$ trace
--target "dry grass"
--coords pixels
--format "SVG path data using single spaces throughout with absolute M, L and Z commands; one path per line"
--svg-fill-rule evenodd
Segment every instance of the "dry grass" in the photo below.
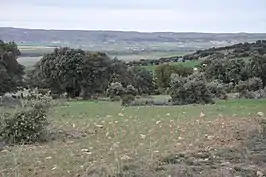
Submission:
M 125 108 L 121 107 L 115 103 L 100 102 L 96 103 L 90 102 L 74 102 L 67 106 L 56 107 L 50 116 L 57 130 L 61 130 L 61 138 L 46 144 L 32 145 L 9 147 L 0 152 L 0 176 L 47 176 L 51 177 L 56 176 L 107 176 L 107 174 L 120 174 L 120 176 L 132 176 L 133 172 L 137 176 L 165 176 L 171 168 L 177 168 L 170 164 L 165 167 L 165 170 L 156 170 L 161 160 L 170 155 L 182 152 L 188 153 L 201 150 L 212 151 L 218 148 L 224 147 L 229 148 L 239 146 L 251 132 L 257 132 L 261 129 L 260 125 L 254 118 L 257 112 L 266 110 L 265 100 L 259 101 L 248 101 L 244 100 L 237 103 L 233 101 L 229 102 L 220 102 L 216 105 L 200 106 L 164 107 L 131 107 Z M 63 133 L 67 131 L 67 135 Z

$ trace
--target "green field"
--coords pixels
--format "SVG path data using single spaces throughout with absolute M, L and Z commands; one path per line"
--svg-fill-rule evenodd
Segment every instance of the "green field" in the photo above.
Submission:
M 45 144 L 18 146 L 11 147 L 4 151 L 0 152 L 0 176 L 36 176 L 41 177 L 46 176 L 53 177 L 62 176 L 66 177 L 81 176 L 85 173 L 99 167 L 104 167 L 107 171 L 111 173 L 116 169 L 121 169 L 123 165 L 128 162 L 144 161 L 148 164 L 168 155 L 182 151 L 204 148 L 211 146 L 224 146 L 206 138 L 206 135 L 212 135 L 227 140 L 231 136 L 232 126 L 241 126 L 244 119 L 251 120 L 259 112 L 265 112 L 266 108 L 266 100 L 229 100 L 227 101 L 219 101 L 214 105 L 196 105 L 164 107 L 121 107 L 119 103 L 114 102 L 92 101 L 75 101 L 54 107 L 49 114 L 49 118 L 56 129 L 65 132 L 69 132 L 67 136 Z

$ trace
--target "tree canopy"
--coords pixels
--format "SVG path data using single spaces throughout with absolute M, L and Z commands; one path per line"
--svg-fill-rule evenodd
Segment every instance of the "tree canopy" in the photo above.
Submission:
M 18 87 L 22 85 L 23 72 L 24 68 L 22 65 L 17 62 L 17 58 L 20 56 L 20 52 L 15 42 L 6 43 L 0 40 L 0 95 L 2 95 L 8 92 L 15 92 L 18 88 Z
M 111 61 L 109 57 L 105 53 L 97 52 L 86 52 L 80 49 L 61 48 L 59 49 L 55 49 L 53 53 L 45 55 L 37 64 L 35 67 L 34 76 L 40 82 L 40 86 L 50 88 L 54 92 L 58 93 L 67 92 L 71 96 L 80 96 L 85 98 L 90 96 L 101 89 L 105 89 L 108 83 L 108 67 Z

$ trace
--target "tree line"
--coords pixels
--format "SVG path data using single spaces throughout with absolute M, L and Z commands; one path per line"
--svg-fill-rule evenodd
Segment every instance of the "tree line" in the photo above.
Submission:
M 180 87 L 173 86 L 173 83 L 182 83 L 188 87 L 192 86 L 198 88 L 190 80 L 199 81 L 192 76 L 196 72 L 200 72 L 202 76 L 206 82 L 215 82 L 226 87 L 232 86 L 233 89 L 240 88 L 251 88 L 243 86 L 260 80 L 263 87 L 266 86 L 266 56 L 259 54 L 255 55 L 248 60 L 241 58 L 233 59 L 229 57 L 221 57 L 217 55 L 203 61 L 198 67 L 196 71 L 192 68 L 187 68 L 180 65 L 160 64 L 156 69 L 154 74 L 143 67 L 137 66 L 130 66 L 123 61 L 116 59 L 111 59 L 106 53 L 100 52 L 90 52 L 79 49 L 63 48 L 57 48 L 51 53 L 44 55 L 40 61 L 35 65 L 33 70 L 24 72 L 24 67 L 16 61 L 20 54 L 17 46 L 14 42 L 6 43 L 0 40 L 0 96 L 7 92 L 15 92 L 22 88 L 37 88 L 45 90 L 50 90 L 52 95 L 60 95 L 66 93 L 68 97 L 80 97 L 84 99 L 90 99 L 102 95 L 104 96 L 117 93 L 118 97 L 124 94 L 142 95 L 145 94 L 149 95 L 153 94 L 170 93 L 178 93 L 171 89 Z M 182 95 L 189 88 L 181 90 Z M 236 90 L 227 89 L 228 93 Z M 199 87 L 202 88 L 204 84 L 200 83 Z M 182 79 L 178 82 L 179 77 L 188 79 Z M 259 79 L 249 80 L 255 77 Z M 211 84 L 213 87 L 215 84 Z
M 240 43 L 228 46 L 220 47 L 215 48 L 215 47 L 209 49 L 203 50 L 199 50 L 192 54 L 189 54 L 184 56 L 184 60 L 197 60 L 200 58 L 202 58 L 212 56 L 219 56 L 219 58 L 225 58 L 223 57 L 230 58 L 248 57 L 252 57 L 258 55 L 262 55 L 266 54 L 266 40 L 259 40 L 253 43 Z

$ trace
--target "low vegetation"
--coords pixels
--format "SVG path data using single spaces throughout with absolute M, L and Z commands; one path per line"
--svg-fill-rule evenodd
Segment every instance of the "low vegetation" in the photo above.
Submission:
M 203 61 L 196 67 L 185 67 L 181 65 L 162 64 L 157 67 L 153 73 L 141 66 L 130 66 L 118 59 L 111 60 L 107 54 L 100 52 L 90 52 L 79 49 L 63 48 L 56 49 L 51 53 L 44 55 L 31 71 L 24 73 L 24 67 L 16 61 L 20 53 L 15 43 L 7 43 L 1 42 L 0 49 L 0 113 L 0 175 L 7 176 L 114 176 L 209 176 L 262 176 L 266 174 L 264 154 L 266 145 L 265 141 L 266 75 L 266 57 L 260 53 L 247 59 L 216 55 Z M 261 41 L 259 45 L 265 44 Z
M 63 137 L 49 143 L 18 146 L 5 146 L 0 153 L 0 160 L 1 173 L 5 176 L 12 176 L 16 175 L 25 176 L 102 176 L 110 175 L 121 176 L 118 174 L 144 176 L 149 174 L 167 176 L 178 172 L 183 173 L 191 173 L 192 177 L 199 174 L 189 169 L 199 167 L 206 173 L 211 169 L 219 171 L 228 162 L 227 167 L 234 166 L 249 169 L 249 165 L 238 162 L 247 158 L 239 155 L 247 152 L 241 150 L 246 146 L 241 146 L 249 135 L 263 136 L 255 130 L 262 130 L 255 118 L 259 118 L 260 112 L 265 112 L 266 100 L 228 100 L 227 102 L 219 101 L 214 105 L 192 105 L 172 107 L 121 107 L 119 103 L 113 102 L 91 101 L 74 101 L 64 105 L 55 106 L 49 113 L 47 119 L 52 121 L 53 126 L 60 132 L 68 132 Z M 263 162 L 258 158 L 265 152 L 256 145 L 257 150 L 252 150 L 252 157 L 257 157 L 258 169 L 253 170 L 264 172 L 258 165 Z M 253 140 L 253 149 L 258 141 Z M 236 174 L 240 171 L 229 171 Z M 178 158 L 182 153 L 184 157 Z M 260 144 L 260 148 L 266 145 Z M 213 159 L 213 155 L 218 158 Z

